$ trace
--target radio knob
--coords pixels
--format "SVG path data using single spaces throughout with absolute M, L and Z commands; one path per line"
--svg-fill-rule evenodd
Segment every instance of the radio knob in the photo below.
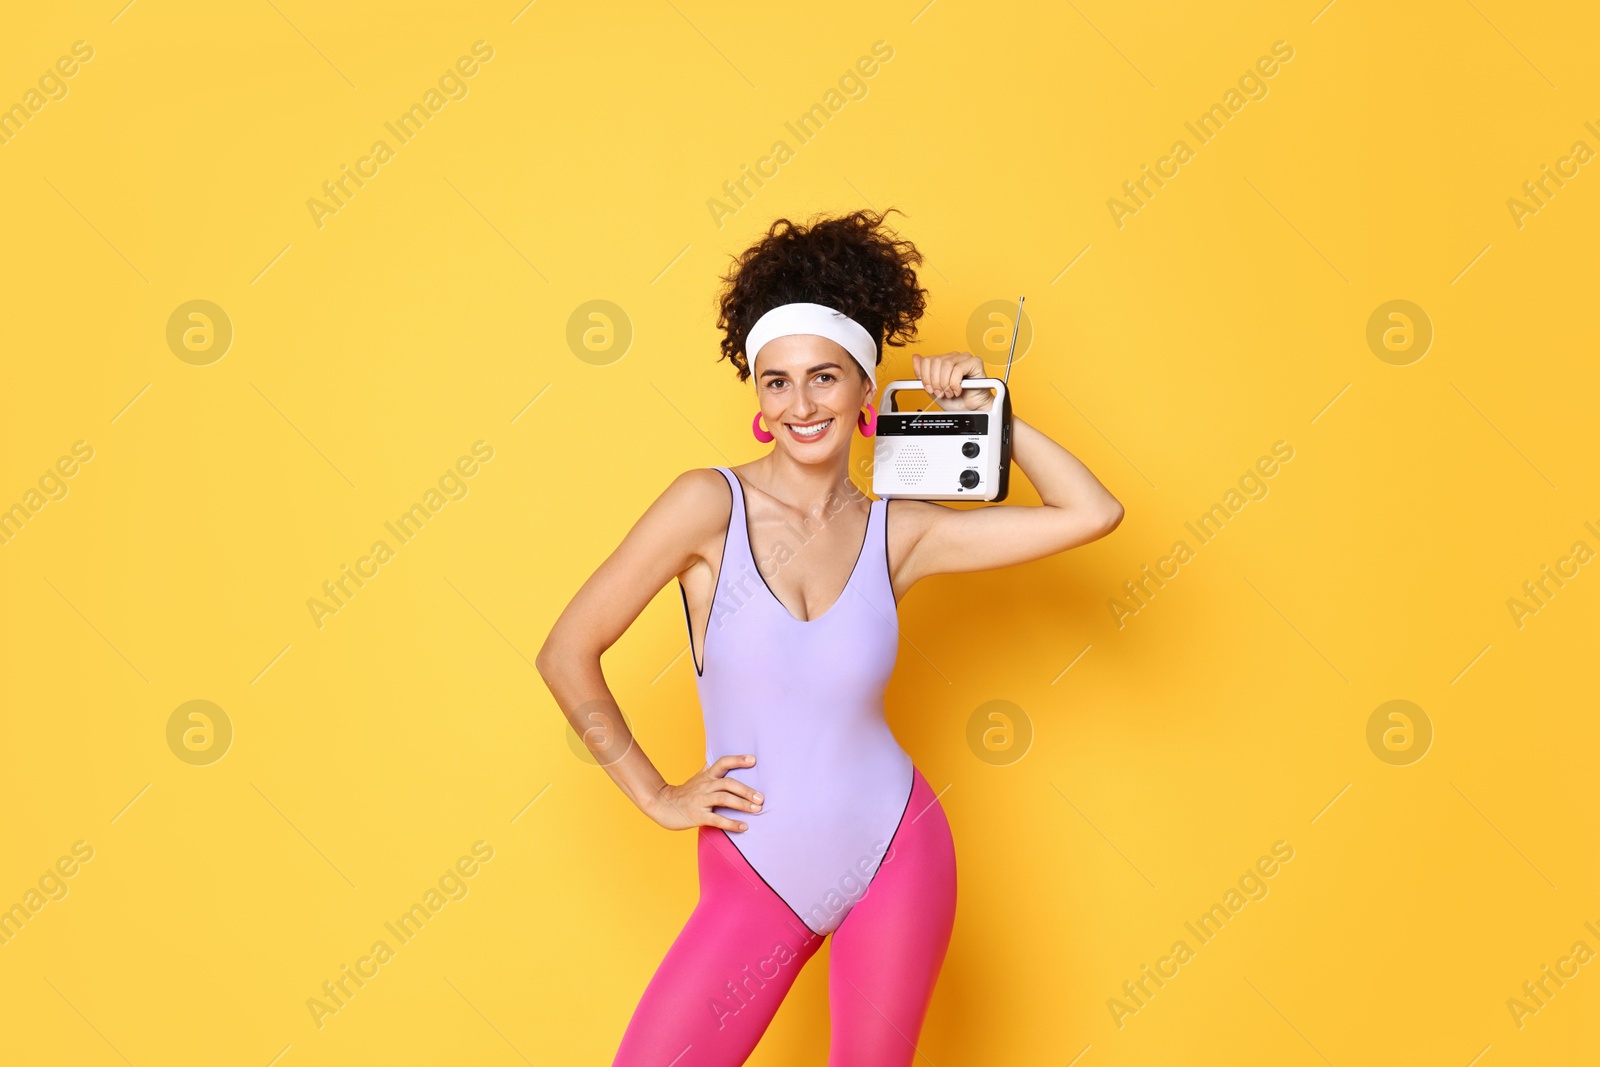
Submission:
M 967 458 L 975 458 L 979 453 L 979 446 L 976 442 L 968 441 L 962 445 L 962 453 Z
M 969 468 L 961 473 L 959 477 L 960 483 L 963 488 L 973 488 L 977 486 L 980 480 L 980 476 L 977 470 Z

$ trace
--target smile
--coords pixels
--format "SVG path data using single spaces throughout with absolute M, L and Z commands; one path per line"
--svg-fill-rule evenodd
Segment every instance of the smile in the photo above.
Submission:
M 799 425 L 791 423 L 784 423 L 795 439 L 803 441 L 814 440 L 823 435 L 833 422 L 833 417 L 817 423 Z

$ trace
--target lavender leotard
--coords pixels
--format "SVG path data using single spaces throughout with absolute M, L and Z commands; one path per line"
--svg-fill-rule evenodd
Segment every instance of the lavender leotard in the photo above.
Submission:
M 913 764 L 886 723 L 883 697 L 898 655 L 898 614 L 887 564 L 886 500 L 872 500 L 863 546 L 841 597 L 822 615 L 806 622 L 795 618 L 780 602 L 756 566 L 749 538 L 742 482 L 730 468 L 716 467 L 731 484 L 733 504 L 697 676 L 709 762 L 728 754 L 754 754 L 756 764 L 727 773 L 765 795 L 759 813 L 718 806 L 714 812 L 748 824 L 748 830 L 726 834 L 755 871 L 813 932 L 825 935 L 838 927 L 867 889 L 906 812 L 913 786 Z
M 698 902 L 640 997 L 612 1067 L 738 1067 L 747 1061 L 799 974 L 826 939 L 829 944 L 827 1067 L 911 1067 L 952 932 L 956 908 L 956 861 L 950 825 L 937 794 L 889 732 L 882 699 L 898 653 L 898 615 L 888 572 L 886 501 L 872 502 L 866 535 L 848 583 L 836 603 L 815 620 L 800 621 L 788 613 L 759 573 L 750 548 L 742 483 L 729 468 L 717 468 L 729 483 L 732 505 L 696 679 L 705 719 L 708 763 L 724 755 L 755 754 L 757 764 L 727 773 L 765 794 L 761 813 L 718 807 L 715 812 L 750 825 L 743 833 L 697 826 Z M 685 618 L 694 641 L 685 593 Z

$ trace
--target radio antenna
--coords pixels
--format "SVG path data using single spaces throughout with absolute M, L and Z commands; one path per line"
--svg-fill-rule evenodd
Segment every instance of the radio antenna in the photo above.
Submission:
M 1022 319 L 1022 310 L 1025 296 L 1021 296 L 1019 300 L 1018 309 L 1014 324 L 1013 335 L 1008 355 L 1005 373 L 1002 380 L 1005 384 L 1009 385 L 1009 374 Z M 890 401 L 892 411 L 897 403 L 895 395 L 891 394 Z
M 1002 380 L 1008 385 L 1009 374 L 1022 319 L 1022 306 L 1026 296 L 1021 296 L 1019 300 L 1018 310 L 1014 326 L 1013 336 L 1007 362 L 1005 374 Z

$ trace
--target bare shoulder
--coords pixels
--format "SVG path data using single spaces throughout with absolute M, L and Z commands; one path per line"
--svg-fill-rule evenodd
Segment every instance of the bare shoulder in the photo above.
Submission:
M 660 528 L 671 532 L 674 542 L 691 547 L 691 555 L 697 559 L 705 557 L 713 540 L 719 543 L 732 509 L 732 490 L 725 477 L 713 468 L 701 467 L 684 471 L 671 482 L 651 506 L 647 514 L 655 519 Z
M 700 467 L 682 471 L 664 490 L 660 500 L 678 508 L 704 507 L 719 502 L 731 502 L 730 487 L 725 477 L 713 468 Z
M 710 568 L 701 562 L 714 538 L 721 539 L 721 525 L 731 513 L 730 488 L 717 471 L 705 468 L 682 472 L 657 496 L 616 547 L 579 589 L 557 620 L 539 653 L 539 664 L 550 664 L 567 655 L 597 656 L 612 645 L 673 576 L 689 575 L 693 581 Z

